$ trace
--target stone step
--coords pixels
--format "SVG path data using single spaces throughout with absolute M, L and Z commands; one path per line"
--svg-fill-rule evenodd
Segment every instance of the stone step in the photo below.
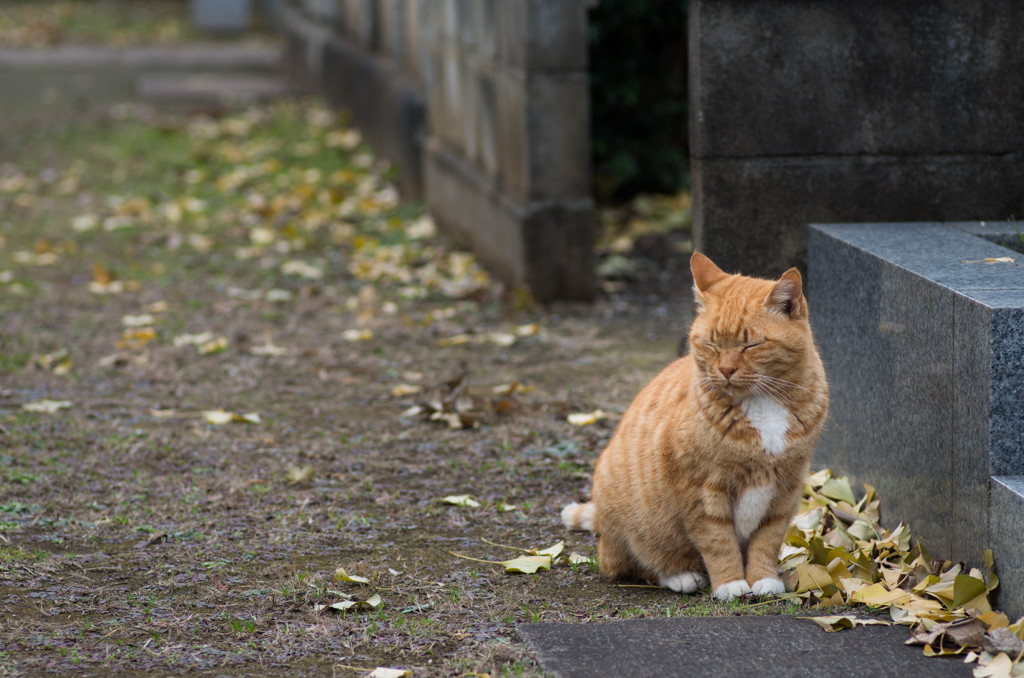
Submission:
M 276 43 L 209 43 L 175 46 L 131 47 L 77 46 L 31 49 L 0 48 L 0 88 L 3 104 L 3 119 L 8 131 L 41 122 L 68 119 L 114 104 L 139 101 L 162 106 L 190 106 L 227 105 L 287 95 L 291 92 L 283 73 L 283 45 Z
M 983 550 L 992 546 L 1001 575 L 1002 606 L 1013 617 L 1024 615 L 1024 570 L 1018 567 L 1020 553 L 1007 546 L 1021 534 L 1000 529 L 1000 521 L 1024 521 L 1024 503 L 1014 514 L 994 505 L 998 496 L 1010 503 L 1007 485 L 990 478 L 1024 476 L 1024 429 L 1020 417 L 1024 402 L 1024 256 L 997 243 L 1013 244 L 1014 224 L 955 223 L 819 224 L 810 225 L 808 293 L 814 330 L 829 377 L 831 392 L 829 419 L 816 452 L 815 463 L 877 487 L 888 526 L 900 520 L 908 522 L 933 555 L 981 567 Z
M 1001 585 L 997 591 L 997 604 L 1002 609 L 1019 611 L 1024 609 L 1024 588 L 1016 584 L 1024 580 L 1024 475 L 992 476 L 990 484 L 989 531 L 997 574 L 1001 580 Z
M 0 73 L 37 71 L 76 72 L 103 71 L 111 69 L 134 71 L 193 71 L 199 69 L 206 71 L 270 71 L 278 69 L 282 63 L 282 47 L 275 43 L 201 43 L 181 46 L 141 46 L 121 47 L 99 46 L 57 46 L 49 48 L 0 48 Z
M 197 106 L 242 104 L 287 96 L 292 92 L 283 76 L 268 74 L 226 73 L 152 73 L 140 75 L 136 82 L 136 89 L 139 99 L 143 102 L 166 106 Z

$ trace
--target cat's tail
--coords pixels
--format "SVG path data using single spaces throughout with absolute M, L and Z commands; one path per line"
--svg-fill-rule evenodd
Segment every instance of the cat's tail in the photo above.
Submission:
M 581 504 L 573 502 L 565 506 L 562 510 L 561 515 L 564 525 L 571 530 L 580 530 L 595 531 L 595 516 L 596 510 L 593 502 L 588 502 Z

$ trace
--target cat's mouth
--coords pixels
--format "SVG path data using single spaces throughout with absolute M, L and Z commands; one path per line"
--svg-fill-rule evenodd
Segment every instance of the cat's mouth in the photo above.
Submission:
M 723 381 L 716 385 L 721 391 L 735 398 L 745 396 L 751 394 L 751 389 L 749 385 L 732 381 Z

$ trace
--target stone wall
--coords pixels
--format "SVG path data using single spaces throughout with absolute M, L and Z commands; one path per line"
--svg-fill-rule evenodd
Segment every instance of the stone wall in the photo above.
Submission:
M 496 275 L 511 285 L 525 287 L 541 300 L 564 298 L 586 299 L 593 295 L 592 262 L 594 207 L 591 199 L 586 0 L 299 0 L 281 0 L 294 80 L 323 93 L 337 106 L 349 109 L 370 143 L 400 168 L 402 190 L 409 196 L 423 196 L 439 225 L 471 246 Z
M 726 269 L 774 276 L 792 265 L 806 263 L 807 223 L 824 222 L 995 220 L 1024 217 L 1024 119 L 1015 103 L 1024 100 L 1024 56 L 1017 27 L 1024 24 L 1024 4 L 1008 0 L 980 3 L 941 0 L 923 8 L 914 3 L 894 3 L 887 0 L 796 2 L 789 0 L 689 0 L 691 159 L 696 246 Z

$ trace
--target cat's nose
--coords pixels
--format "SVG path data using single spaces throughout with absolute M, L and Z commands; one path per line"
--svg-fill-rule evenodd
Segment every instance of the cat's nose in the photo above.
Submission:
M 719 369 L 720 372 L 727 381 L 731 378 L 731 377 L 738 369 L 731 367 L 720 366 Z

